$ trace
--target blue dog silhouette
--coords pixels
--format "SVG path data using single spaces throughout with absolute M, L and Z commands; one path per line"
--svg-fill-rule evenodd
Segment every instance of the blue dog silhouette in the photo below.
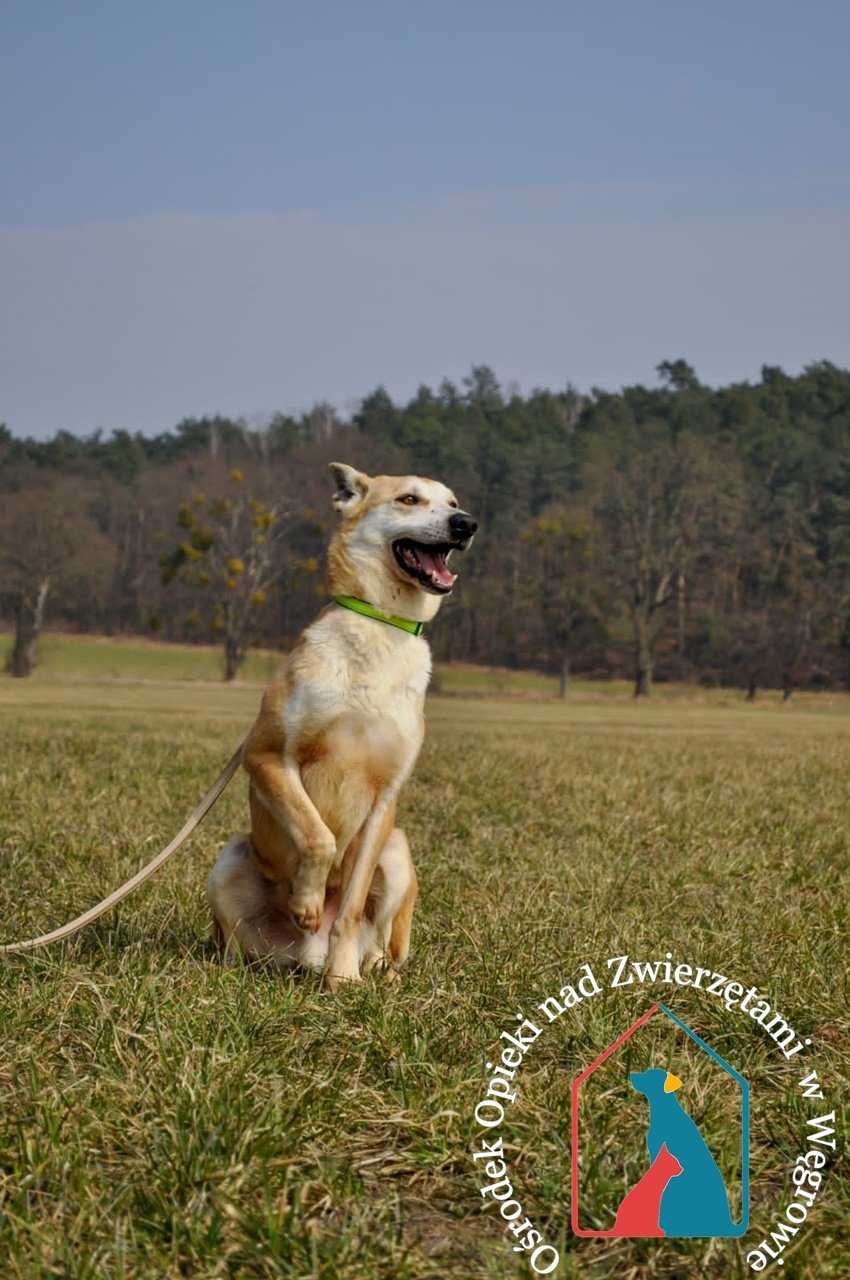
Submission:
M 659 1224 L 667 1237 L 720 1237 L 736 1233 L 730 1215 L 726 1188 L 722 1175 L 695 1122 L 680 1105 L 674 1093 L 683 1083 L 678 1077 L 661 1068 L 651 1068 L 642 1072 L 632 1072 L 629 1077 L 632 1087 L 647 1098 L 649 1105 L 649 1121 L 646 1143 L 651 1164 L 664 1144 L 682 1167 L 682 1173 L 668 1182 L 660 1202 Z

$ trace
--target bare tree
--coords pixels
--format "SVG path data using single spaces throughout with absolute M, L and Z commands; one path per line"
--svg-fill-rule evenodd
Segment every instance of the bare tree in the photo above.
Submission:
M 814 636 L 830 631 L 830 617 L 840 617 L 841 606 L 832 595 L 823 564 L 818 556 L 817 535 L 808 511 L 766 491 L 750 503 L 743 542 L 745 561 L 742 567 L 743 587 L 734 626 L 738 647 L 739 663 L 745 675 L 748 701 L 754 701 L 759 683 L 782 687 L 784 701 L 788 701 L 810 667 Z M 839 585 L 846 575 L 838 573 L 834 578 Z
M 572 656 L 576 648 L 592 636 L 602 632 L 598 568 L 596 562 L 598 531 L 592 518 L 583 510 L 571 510 L 562 504 L 552 504 L 526 526 L 520 538 L 525 551 L 522 580 L 527 584 L 528 608 L 535 608 L 539 615 L 548 656 L 556 660 L 559 674 L 559 697 L 565 698 L 569 689 Z
M 32 672 L 37 662 L 37 643 L 43 628 L 47 603 L 50 594 L 69 593 L 76 578 L 86 573 L 99 580 L 111 564 L 114 550 L 86 513 L 86 493 L 76 482 L 55 482 L 4 496 L 0 516 L 0 592 L 9 603 L 14 623 L 13 644 L 5 665 L 7 672 L 16 677 L 28 677 Z
M 277 570 L 274 548 L 282 530 L 283 512 L 281 505 L 263 501 L 247 491 L 245 473 L 234 468 L 216 494 L 197 493 L 180 507 L 177 522 L 186 535 L 177 547 L 161 561 L 163 581 L 168 583 L 178 579 L 194 588 L 208 607 L 211 631 L 224 642 L 224 680 L 234 680 L 252 641 L 254 624 L 266 604 Z
M 607 544 L 607 572 L 627 606 L 634 645 L 634 697 L 645 697 L 651 693 L 656 645 L 666 604 L 678 599 L 678 633 L 683 636 L 688 582 L 697 565 L 706 558 L 714 541 L 722 540 L 724 527 L 737 510 L 738 472 L 719 454 L 712 455 L 703 441 L 684 432 L 674 438 L 663 423 L 624 424 L 616 437 L 593 442 L 585 477 Z

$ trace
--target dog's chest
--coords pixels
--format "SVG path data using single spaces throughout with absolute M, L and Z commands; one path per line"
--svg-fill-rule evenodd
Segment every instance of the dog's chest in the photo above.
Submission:
M 355 712 L 365 719 L 391 723 L 401 737 L 408 742 L 420 736 L 423 700 L 430 676 L 430 652 L 425 641 L 398 633 L 386 635 L 374 622 L 354 619 L 356 625 L 319 634 L 302 664 L 283 715 L 290 731 L 297 728 L 298 736 L 320 733 L 342 714 Z M 365 621 L 365 627 L 357 626 L 357 621 Z
M 382 658 L 359 655 L 350 663 L 344 700 L 347 709 L 377 714 L 391 718 L 404 717 L 412 713 L 419 714 L 430 674 L 430 662 L 417 652 L 410 653 L 406 646 L 397 651 L 384 654 Z

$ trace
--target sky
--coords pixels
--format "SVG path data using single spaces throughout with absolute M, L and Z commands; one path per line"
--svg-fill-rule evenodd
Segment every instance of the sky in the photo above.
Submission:
M 0 417 L 16 434 L 169 429 L 183 416 L 222 412 L 258 423 L 275 410 L 294 412 L 326 398 L 346 412 L 379 383 L 400 399 L 487 362 L 506 385 L 592 388 L 654 382 L 657 362 L 682 356 L 710 383 L 757 378 L 763 362 L 795 372 L 816 358 L 850 364 L 850 76 L 850 5 L 822 0 L 695 3 L 435 0 L 427 3 L 151 0 L 143 6 L 115 0 L 5 0 L 0 7 Z

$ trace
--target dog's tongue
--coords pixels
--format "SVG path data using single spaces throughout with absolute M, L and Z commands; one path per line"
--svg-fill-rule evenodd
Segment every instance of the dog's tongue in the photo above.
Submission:
M 451 587 L 456 579 L 456 575 L 450 572 L 443 555 L 434 553 L 419 545 L 417 549 L 417 557 L 423 569 L 442 586 Z

